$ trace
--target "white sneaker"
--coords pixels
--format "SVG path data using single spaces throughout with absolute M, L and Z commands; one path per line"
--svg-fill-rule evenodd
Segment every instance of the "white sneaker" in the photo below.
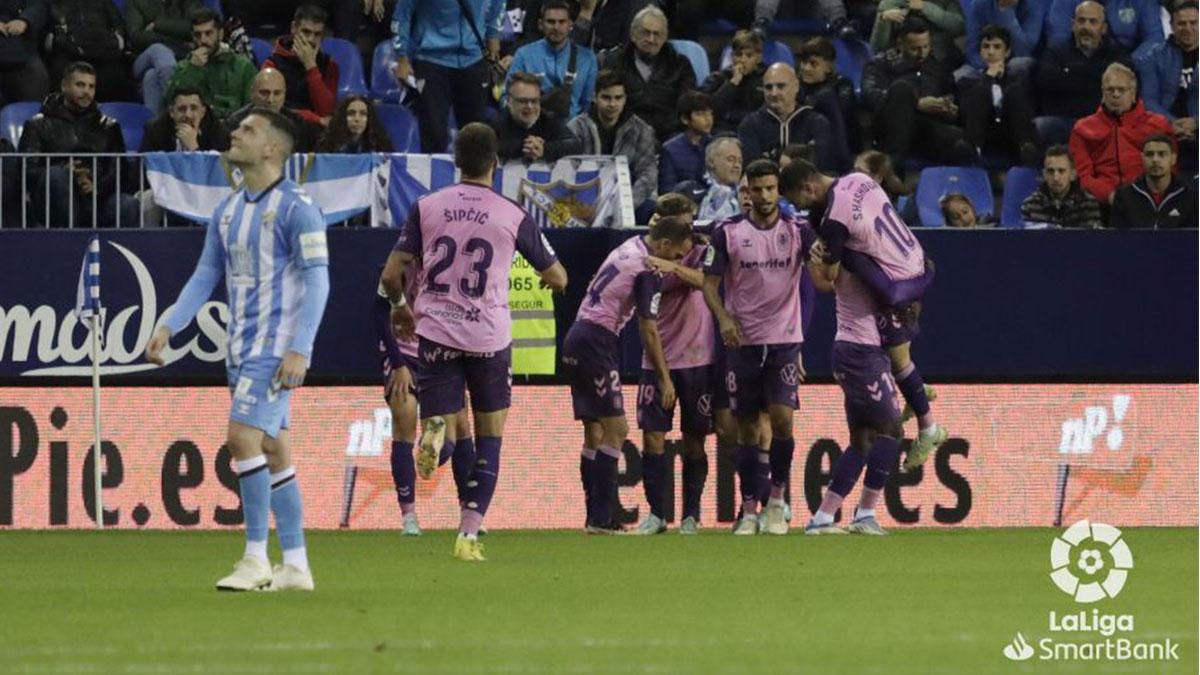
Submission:
M 745 514 L 736 524 L 733 531 L 733 535 L 754 535 L 758 533 L 759 519 L 758 515 L 754 514 Z
M 311 570 L 302 571 L 294 566 L 287 564 L 274 566 L 274 577 L 266 591 L 272 591 L 296 590 L 311 591 L 315 588 Z
M 887 531 L 881 527 L 874 516 L 865 516 L 867 517 L 857 518 L 846 528 L 849 533 L 854 534 L 862 534 L 880 536 L 887 535 Z
M 791 523 L 793 518 L 793 514 L 792 509 L 789 503 L 783 501 L 784 518 L 787 523 Z
M 410 537 L 417 536 L 421 536 L 422 532 L 418 522 L 417 513 L 408 513 L 403 516 L 403 523 L 402 536 Z
M 639 525 L 633 533 L 637 535 L 653 535 L 662 533 L 667 531 L 666 523 L 660 518 L 652 513 L 649 513 L 646 517 Z
M 781 501 L 771 500 L 768 504 L 765 513 L 765 519 L 762 529 L 763 533 L 774 535 L 787 535 L 789 528 L 784 508 L 785 504 Z
M 272 571 L 268 562 L 253 556 L 245 556 L 235 564 L 233 573 L 219 580 L 216 584 L 216 589 L 224 591 L 249 591 L 263 589 L 272 583 Z
M 818 525 L 811 521 L 805 526 L 804 535 L 846 535 L 846 531 L 834 523 L 830 523 Z
M 700 526 L 698 521 L 694 517 L 689 516 L 682 521 L 678 530 L 679 534 L 684 535 L 695 535 L 699 534 Z
M 429 479 L 437 469 L 441 449 L 445 442 L 447 424 L 445 418 L 440 416 L 436 416 L 428 419 L 425 423 L 417 456 L 417 467 L 418 473 L 422 479 Z

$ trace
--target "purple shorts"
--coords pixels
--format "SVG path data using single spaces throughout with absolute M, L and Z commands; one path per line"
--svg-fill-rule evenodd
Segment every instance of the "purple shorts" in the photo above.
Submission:
M 511 405 L 512 374 L 511 369 L 511 347 L 492 353 L 475 353 L 458 350 L 421 337 L 419 344 L 419 363 L 415 374 L 418 388 L 418 397 L 422 418 L 455 413 L 463 409 L 466 403 L 464 389 L 470 392 L 472 406 L 476 411 L 485 413 L 508 409 Z
M 736 417 L 750 417 L 766 411 L 769 405 L 783 405 L 794 409 L 798 408 L 797 388 L 800 382 L 799 365 L 801 343 L 786 343 L 773 345 L 749 345 L 727 350 L 727 371 L 725 384 L 729 397 L 730 409 Z
M 600 326 L 584 321 L 576 321 L 565 336 L 561 357 L 563 373 L 570 385 L 575 420 L 595 421 L 602 418 L 624 416 L 623 398 L 618 367 L 618 337 Z
M 730 401 L 727 388 L 728 376 L 726 349 L 718 334 L 716 348 L 714 354 L 714 362 L 711 366 L 712 390 L 712 410 L 726 410 L 730 408 Z
M 713 432 L 712 401 L 712 370 L 710 365 L 692 368 L 670 370 L 670 374 L 680 409 L 681 429 L 684 433 L 706 435 Z M 638 392 L 637 413 L 638 427 L 644 431 L 666 432 L 673 430 L 674 407 L 667 409 L 662 406 L 661 396 L 654 371 L 643 369 L 641 373 Z
M 881 337 L 881 344 L 885 349 L 912 342 L 920 335 L 919 314 L 919 306 L 916 315 L 908 319 L 899 316 L 893 312 L 882 312 L 876 315 L 877 326 Z
M 412 376 L 412 383 L 409 388 L 410 393 L 414 396 L 418 394 L 417 380 L 418 366 L 418 359 L 416 357 L 401 353 L 401 358 L 400 367 L 407 368 Z M 393 371 L 390 361 L 385 356 L 382 360 L 382 370 L 385 402 L 387 399 L 387 387 Z
M 834 376 L 843 390 L 845 414 L 850 430 L 869 428 L 882 432 L 889 430 L 900 421 L 900 409 L 898 401 L 898 390 L 892 374 L 890 359 L 882 347 L 839 341 L 835 341 L 832 348 L 831 361 Z

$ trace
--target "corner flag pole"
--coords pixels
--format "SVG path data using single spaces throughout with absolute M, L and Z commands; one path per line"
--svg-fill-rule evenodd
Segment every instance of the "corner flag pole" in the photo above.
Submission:
M 92 368 L 92 384 L 94 441 L 93 450 L 94 511 L 97 530 L 104 528 L 101 471 L 101 441 L 102 435 L 100 397 L 100 363 L 101 335 L 103 327 L 100 298 L 100 242 L 98 236 L 93 236 L 90 241 L 84 258 L 78 285 L 75 313 L 78 319 L 87 319 L 90 333 L 90 345 Z

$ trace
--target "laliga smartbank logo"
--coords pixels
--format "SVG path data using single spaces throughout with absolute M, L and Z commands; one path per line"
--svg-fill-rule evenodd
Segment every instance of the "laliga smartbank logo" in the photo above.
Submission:
M 1176 661 L 1180 644 L 1169 638 L 1158 641 L 1134 640 L 1135 615 L 1107 613 L 1093 607 L 1090 612 L 1085 610 L 1060 614 L 1052 609 L 1048 614 L 1048 631 L 1055 635 L 1029 641 L 1020 631 L 1001 651 L 1011 661 L 1025 661 L 1035 658 L 1046 661 Z M 1050 554 L 1051 570 L 1049 576 L 1056 587 L 1079 604 L 1090 604 L 1117 597 L 1123 589 L 1134 564 L 1133 553 L 1117 527 L 1082 520 L 1070 526 L 1052 542 Z

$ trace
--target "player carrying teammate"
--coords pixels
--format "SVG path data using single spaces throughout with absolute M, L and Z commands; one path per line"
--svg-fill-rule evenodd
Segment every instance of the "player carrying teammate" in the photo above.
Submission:
M 685 219 L 665 216 L 651 225 L 648 235 L 630 238 L 611 252 L 591 281 L 574 322 L 564 340 L 561 359 L 570 385 L 575 419 L 583 421 L 584 435 L 580 465 L 587 515 L 586 528 L 589 533 L 606 534 L 622 531 L 613 514 L 620 452 L 628 433 L 618 366 L 619 351 L 618 336 L 627 322 L 636 313 L 643 346 L 653 370 L 657 397 L 665 411 L 673 409 L 676 393 L 657 328 L 662 276 L 655 269 L 666 261 L 679 260 L 692 246 L 691 226 Z
M 739 444 L 734 458 L 741 485 L 742 513 L 734 534 L 756 534 L 759 530 L 758 505 L 758 416 L 764 409 L 769 415 L 772 435 L 769 454 L 771 492 L 762 529 L 769 534 L 787 534 L 788 527 L 783 496 L 789 481 L 794 445 L 792 417 L 798 406 L 797 387 L 804 377 L 800 350 L 803 339 L 799 276 L 816 235 L 805 220 L 784 215 L 778 209 L 778 166 L 770 160 L 756 160 L 747 167 L 746 175 L 753 208 L 750 214 L 724 220 L 716 229 L 706 258 L 704 296 L 717 320 L 722 339 L 728 348 L 726 384 L 731 408 L 738 421 Z M 724 301 L 717 290 L 724 281 Z
M 508 278 L 514 255 L 519 251 L 553 290 L 564 290 L 568 276 L 546 240 L 523 208 L 492 190 L 497 148 L 495 132 L 485 124 L 473 123 L 465 125 L 455 140 L 455 162 L 463 177 L 460 183 L 421 197 L 413 206 L 381 278 L 403 339 L 415 332 L 418 338 L 418 395 L 423 429 L 422 454 L 442 448 L 444 438 L 452 439 L 454 426 L 447 427 L 447 417 L 465 410 L 464 388 L 470 392 L 474 420 L 476 457 L 468 481 L 454 556 L 461 560 L 484 561 L 478 534 L 496 487 L 504 426 L 511 399 L 511 317 L 508 305 Z M 424 276 L 414 309 L 403 293 L 404 270 L 415 262 Z
M 288 411 L 291 391 L 303 383 L 329 291 L 328 257 L 324 217 L 300 187 L 283 176 L 283 164 L 293 150 L 295 131 L 289 121 L 276 112 L 256 107 L 233 132 L 225 159 L 244 173 L 243 187 L 221 201 L 208 224 L 204 247 L 195 270 L 163 324 L 157 328 L 147 347 L 146 359 L 161 365 L 169 340 L 190 322 L 224 274 L 229 304 L 227 375 L 233 398 L 226 440 L 235 460 L 246 527 L 246 552 L 231 574 L 216 583 L 218 590 L 313 590 L 313 580 L 306 553 L 302 519 L 302 501 L 290 454 Z M 271 569 L 267 556 L 269 512 L 273 511 L 284 563 Z

